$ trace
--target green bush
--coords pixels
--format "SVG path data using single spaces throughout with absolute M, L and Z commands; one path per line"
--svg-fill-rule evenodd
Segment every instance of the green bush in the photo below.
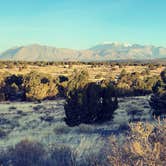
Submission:
M 41 73 L 35 72 L 31 72 L 25 75 L 16 75 L 6 74 L 2 74 L 0 78 L 0 101 L 8 100 L 10 101 L 14 101 L 18 100 L 20 101 L 31 100 L 29 101 L 36 100 L 51 99 L 55 97 L 58 93 L 57 81 L 54 79 L 49 75 Z
M 69 81 L 67 83 L 65 90 L 65 96 L 68 97 L 70 96 L 70 93 L 80 88 L 82 88 L 86 85 L 88 84 L 89 80 L 89 76 L 88 72 L 84 70 L 80 71 L 75 70 L 73 74 L 72 75 L 71 77 L 70 75 Z
M 41 100 L 49 98 L 52 98 L 56 96 L 58 92 L 57 87 L 57 85 L 54 79 L 50 76 L 46 74 L 35 72 L 30 72 L 29 74 L 25 75 L 23 82 L 23 86 L 25 87 L 25 91 L 27 100 Z
M 70 92 L 66 100 L 65 109 L 66 118 L 65 119 L 66 123 L 70 126 L 73 126 L 78 125 L 82 123 L 92 124 L 93 123 L 100 123 L 111 119 L 115 110 L 118 106 L 118 102 L 115 93 L 114 87 L 111 86 L 107 87 L 103 87 L 94 83 L 89 83 L 83 88 L 79 88 Z
M 6 77 L 5 81 L 5 85 L 3 89 L 5 94 L 6 99 L 11 101 L 14 100 L 25 100 L 25 93 L 22 85 L 23 81 L 23 76 L 19 75 L 18 76 L 14 75 L 9 75 L 11 76 Z
M 151 97 L 150 102 L 149 102 L 151 106 L 153 109 L 153 114 L 157 116 L 161 115 L 162 114 L 166 114 L 166 70 L 164 70 L 163 72 L 162 70 L 160 77 L 161 75 L 161 79 L 157 81 L 157 82 L 153 88 L 153 95 Z
M 117 96 L 121 97 L 122 96 L 141 96 L 152 93 L 152 89 L 154 84 L 156 83 L 159 78 L 157 76 L 149 77 L 144 77 L 144 79 L 141 78 L 141 74 L 137 72 L 131 73 L 126 73 L 123 71 L 120 75 L 116 83 L 116 88 Z

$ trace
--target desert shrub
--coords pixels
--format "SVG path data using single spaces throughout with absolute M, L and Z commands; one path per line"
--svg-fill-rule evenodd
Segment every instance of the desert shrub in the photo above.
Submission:
M 28 67 L 28 65 L 26 64 L 22 64 L 22 69 L 27 69 Z
M 5 152 L 1 153 L 0 160 L 1 164 L 4 165 L 22 166 L 38 166 L 43 164 L 44 160 L 45 150 L 42 145 L 42 144 L 39 143 L 26 140 L 24 140 L 17 144 L 16 144 L 14 148 L 10 148 Z
M 160 75 L 163 82 L 166 83 L 166 69 L 162 71 Z
M 65 146 L 61 145 L 62 146 L 58 145 L 56 146 L 52 146 L 51 151 L 51 155 L 49 160 L 54 164 L 52 165 L 59 166 L 57 165 L 64 166 L 74 166 L 76 165 L 76 161 L 75 154 L 70 147 Z
M 0 101 L 2 101 L 6 100 L 5 95 L 4 89 L 5 83 L 6 76 L 7 77 L 11 74 L 7 73 L 0 73 Z
M 157 67 L 153 64 L 149 64 L 148 68 L 149 66 L 149 70 L 155 70 Z
M 81 88 L 71 91 L 68 95 L 65 106 L 65 112 L 66 116 L 65 120 L 68 125 L 73 126 L 78 125 L 82 123 L 90 123 L 88 124 L 103 122 L 111 119 L 115 110 L 116 110 L 118 106 L 118 102 L 115 93 L 114 87 L 112 86 L 107 87 L 103 87 L 94 83 L 89 83 L 91 84 L 87 84 L 84 88 Z
M 11 75 L 7 77 L 6 77 L 5 81 L 4 79 L 5 84 L 3 88 L 4 94 L 5 92 L 5 97 L 6 99 L 11 101 L 12 100 L 25 100 L 25 95 L 22 84 L 23 82 L 23 76 L 21 75 L 15 76 L 17 75 Z
M 5 95 L 5 94 L 1 89 L 0 91 L 0 102 L 3 101 L 5 101 L 6 100 Z
M 49 75 L 41 73 L 35 72 L 30 72 L 29 74 L 25 75 L 23 82 L 25 89 L 26 96 L 27 100 L 42 100 L 48 98 L 52 98 L 56 96 L 58 92 L 57 87 L 57 86 L 54 79 Z
M 158 116 L 162 114 L 166 114 L 166 108 L 165 110 L 166 106 L 166 70 L 164 70 L 163 72 L 162 70 L 160 77 L 161 75 L 161 79 L 157 81 L 158 82 L 154 85 L 153 90 L 153 95 L 151 97 L 150 102 L 149 102 L 151 106 L 153 109 L 153 114 L 157 116 Z
M 61 75 L 58 77 L 58 92 L 59 96 L 65 97 L 67 91 L 67 87 L 69 79 L 68 77 Z
M 123 64 L 120 63 L 119 66 L 119 68 L 123 68 Z
M 64 145 L 53 145 L 45 147 L 41 144 L 37 142 L 26 140 L 24 140 L 17 144 L 13 147 L 12 148 L 10 147 L 6 149 L 0 149 L 0 165 L 5 166 L 55 166 L 75 166 L 76 164 L 76 155 L 73 150 L 69 147 Z
M 63 97 L 67 97 L 71 91 L 75 90 L 76 89 L 84 87 L 88 82 L 89 78 L 89 75 L 87 71 L 83 70 L 79 71 L 75 70 L 71 76 L 69 78 L 64 76 L 62 77 L 61 75 L 59 78 L 58 91 L 59 95 Z
M 128 72 L 124 69 L 123 69 L 120 74 L 119 76 L 120 78 L 126 75 L 127 73 Z
M 157 76 L 155 77 L 146 77 L 143 79 L 141 78 L 141 74 L 137 72 L 131 73 L 127 73 L 124 71 L 122 71 L 116 83 L 116 90 L 117 96 L 121 97 L 122 96 L 140 96 L 152 93 L 152 89 L 154 84 L 157 82 L 158 78 Z
M 15 64 L 14 66 L 13 62 L 8 62 L 7 64 L 7 68 L 10 69 L 11 69 L 15 68 Z
M 4 69 L 5 68 L 5 64 L 2 62 L 0 62 L 0 69 Z
M 149 75 L 150 73 L 150 69 L 148 68 L 145 69 L 146 75 Z
M 58 93 L 58 85 L 57 81 L 47 74 L 35 72 L 31 72 L 25 75 L 12 75 L 7 73 L 5 74 L 1 74 L 0 81 L 0 101 L 8 100 L 11 101 L 20 100 L 18 101 L 31 100 L 38 100 L 51 99 L 55 97 Z M 65 88 L 65 83 L 67 82 L 64 82 L 60 83 L 64 86 L 63 88 Z
M 99 79 L 102 78 L 102 74 L 97 74 L 95 77 L 95 79 Z
M 159 79 L 160 81 L 160 76 L 152 76 L 154 77 L 150 77 L 144 78 L 145 88 L 148 92 L 148 89 L 151 93 L 153 90 L 153 88 L 155 84 L 156 84 Z
M 68 77 L 61 75 L 59 77 L 59 81 L 60 83 L 65 82 L 69 80 Z
M 78 70 L 74 71 L 74 73 L 70 78 L 68 83 L 67 86 L 66 96 L 70 95 L 70 92 L 74 91 L 80 88 L 83 88 L 89 81 L 89 76 L 88 72 L 84 70 L 80 71 L 76 71 Z
M 58 95 L 62 97 L 66 97 L 66 95 L 68 91 L 68 82 L 66 81 L 63 82 L 58 84 Z
M 161 123 L 163 124 L 153 125 L 148 123 L 144 123 L 140 122 L 129 126 L 131 127 L 131 131 L 129 135 L 125 140 L 124 142 L 120 144 L 116 139 L 116 137 L 111 137 L 110 140 L 111 148 L 111 152 L 108 158 L 109 158 L 110 162 L 111 165 L 128 166 L 133 165 L 137 166 L 141 165 L 145 165 L 149 166 L 154 165 L 165 165 L 166 161 L 166 141 L 165 143 L 166 137 L 166 129 L 165 131 L 166 126 L 166 122 Z

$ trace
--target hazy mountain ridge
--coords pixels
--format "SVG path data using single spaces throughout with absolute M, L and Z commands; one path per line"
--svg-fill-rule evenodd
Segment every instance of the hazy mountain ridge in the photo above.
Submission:
M 33 45 L 23 46 L 15 48 L 10 49 L 0 54 L 0 60 L 14 60 L 35 61 L 90 61 L 111 60 L 128 60 L 126 59 L 132 60 L 155 59 L 162 58 L 166 58 L 166 48 L 162 47 L 158 47 L 152 46 L 135 44 L 119 43 L 115 42 L 117 43 L 105 43 L 97 45 L 89 49 L 85 50 L 78 50 L 63 48 L 59 48 L 53 47 L 34 44 Z

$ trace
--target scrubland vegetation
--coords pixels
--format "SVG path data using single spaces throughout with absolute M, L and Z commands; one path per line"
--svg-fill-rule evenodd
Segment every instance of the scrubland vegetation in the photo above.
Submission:
M 108 63 L 86 63 L 72 62 L 60 63 L 52 62 L 0 62 L 1 69 L 0 76 L 0 100 L 3 101 L 7 100 L 12 101 L 19 100 L 24 101 L 39 100 L 50 99 L 55 97 L 60 96 L 64 97 L 71 90 L 72 86 L 76 88 L 80 84 L 84 85 L 85 84 L 93 82 L 93 83 L 110 84 L 116 88 L 116 93 L 117 97 L 128 96 L 137 96 L 144 95 L 152 93 L 152 88 L 155 83 L 160 79 L 160 72 L 164 69 L 164 65 L 154 64 L 140 64 L 114 63 L 116 62 Z M 83 78 L 86 83 L 80 82 L 79 78 L 76 80 L 71 82 L 72 77 L 74 72 L 76 78 L 82 71 L 87 72 L 89 76 L 85 75 L 88 78 Z
M 81 133 L 85 135 L 101 133 L 102 128 L 96 128 L 99 126 L 106 125 L 111 128 L 112 123 L 121 102 L 124 97 L 149 96 L 149 105 L 145 105 L 144 110 L 147 106 L 150 111 L 147 113 L 152 116 L 151 121 L 147 122 L 138 120 L 134 123 L 122 125 L 117 129 L 115 128 L 109 135 L 100 137 L 104 140 L 104 145 L 100 146 L 100 150 L 94 154 L 90 154 L 86 156 L 78 154 L 77 149 L 66 145 L 45 145 L 40 142 L 26 139 L 11 146 L 6 147 L 6 149 L 0 149 L 0 164 L 6 166 L 12 165 L 15 166 L 39 166 L 50 166 L 54 165 L 61 166 L 96 166 L 100 165 L 104 166 L 113 165 L 118 166 L 127 165 L 166 165 L 166 126 L 164 118 L 166 111 L 166 74 L 165 65 L 157 64 L 125 63 L 118 63 L 114 62 L 106 63 L 87 63 L 71 62 L 65 63 L 43 62 L 1 62 L 0 83 L 0 99 L 3 103 L 8 102 L 41 102 L 45 100 L 56 100 L 60 98 L 65 99 L 64 110 L 63 117 L 56 115 L 55 108 L 48 110 L 40 105 L 35 106 L 33 116 L 40 117 L 40 121 L 47 123 L 47 127 L 56 122 L 56 117 L 61 118 L 58 122 L 67 122 L 62 125 L 55 128 L 51 131 L 56 135 L 61 136 L 64 134 L 66 137 L 75 130 L 74 134 Z M 127 114 L 132 117 L 143 112 L 142 110 L 132 108 Z M 10 123 L 6 117 L 6 111 L 0 119 L 0 125 L 4 123 L 9 125 Z M 2 127 L 0 131 L 0 139 L 5 139 L 9 131 L 4 131 Z M 26 117 L 28 113 L 21 110 L 17 110 L 17 115 Z M 157 123 L 153 116 L 153 114 L 160 119 Z M 12 105 L 10 112 L 17 109 Z M 38 119 L 31 123 L 40 123 Z M 121 133 L 122 129 L 126 131 Z M 15 126 L 20 125 L 16 123 Z
M 83 166 L 96 166 L 101 165 L 108 166 L 112 165 L 115 166 L 119 165 L 120 166 L 126 165 L 125 166 L 137 165 L 135 166 L 146 165 L 150 166 L 153 165 L 159 165 L 164 166 L 166 163 L 166 123 L 164 120 L 162 123 L 158 121 L 154 124 L 144 123 L 138 122 L 140 123 L 132 124 L 130 126 L 130 131 L 122 141 L 118 140 L 118 138 L 114 136 L 108 137 L 107 144 L 101 150 L 98 154 L 94 154 L 85 158 L 81 161 L 78 160 L 77 152 L 69 147 L 65 146 L 57 145 L 53 145 L 50 147 L 45 147 L 41 144 L 37 142 L 33 142 L 29 140 L 24 140 L 17 144 L 13 147 L 9 148 L 6 150 L 0 151 L 0 161 L 1 165 L 26 166 L 50 166 L 55 165 L 60 166 L 58 165 L 65 166 L 73 166 L 78 165 Z
M 150 101 L 150 104 L 154 110 L 154 112 L 153 113 L 158 116 L 159 115 L 166 112 L 166 70 L 165 70 L 161 72 L 161 79 L 157 81 L 158 82 L 154 85 L 153 90 L 153 94 Z

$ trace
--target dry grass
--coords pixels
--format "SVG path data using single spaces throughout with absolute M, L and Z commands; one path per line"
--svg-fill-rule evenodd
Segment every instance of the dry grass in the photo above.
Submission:
M 62 145 L 51 145 L 46 147 L 39 143 L 26 140 L 24 140 L 17 144 L 12 148 L 6 151 L 0 151 L 0 164 L 18 166 L 50 166 L 54 165 L 67 166 L 111 166 L 109 165 L 118 166 L 166 166 L 166 121 L 159 122 L 155 124 L 145 123 L 140 122 L 130 125 L 131 130 L 123 143 L 120 143 L 115 135 L 110 138 L 109 145 L 105 143 L 100 151 L 95 151 L 95 153 L 91 153 L 87 156 L 83 156 L 82 160 L 77 160 L 79 156 L 78 150 Z M 89 142 L 85 142 L 84 138 L 81 138 L 82 143 L 80 143 L 80 146 L 85 149 L 87 144 L 91 144 L 91 140 L 86 140 Z M 81 126 L 84 130 L 89 131 L 89 127 Z M 97 144 L 91 147 L 94 148 Z
M 117 65 L 113 67 L 112 67 L 109 65 L 103 66 L 83 64 L 78 65 L 74 64 L 76 65 L 69 65 L 71 66 L 65 65 L 59 65 L 53 66 L 55 65 L 44 66 L 46 67 L 32 65 L 28 65 L 27 68 L 20 70 L 19 71 L 19 67 L 15 67 L 10 69 L 7 68 L 1 69 L 0 73 L 8 72 L 12 74 L 26 74 L 32 71 L 37 71 L 43 73 L 49 74 L 55 77 L 58 77 L 59 75 L 70 76 L 75 69 L 79 70 L 83 70 L 85 69 L 89 72 L 91 80 L 92 81 L 100 80 L 108 78 L 115 78 L 116 75 L 120 74 L 120 72 L 124 69 L 129 73 L 134 72 L 138 72 L 140 73 L 149 67 L 147 66 L 126 66 L 121 68 Z M 154 70 L 151 70 L 149 76 L 158 75 L 159 75 L 164 68 L 165 67 L 159 67 Z M 100 73 L 101 77 L 97 79 L 95 79 L 96 75 L 99 75 Z
M 158 122 L 158 123 L 154 125 L 147 123 L 143 123 L 141 122 L 134 124 L 131 125 L 131 131 L 129 135 L 126 139 L 124 143 L 121 145 L 118 143 L 115 137 L 111 137 L 110 141 L 111 143 L 112 150 L 111 151 L 111 155 L 109 155 L 109 160 L 111 165 L 120 166 L 128 166 L 132 165 L 137 166 L 141 166 L 145 165 L 150 166 L 162 166 L 166 165 L 166 121 L 162 122 Z
M 53 129 L 55 130 L 53 130 L 56 135 L 66 134 L 70 132 L 70 127 L 66 126 L 68 125 L 62 124 L 64 125 L 59 125 L 55 128 Z

